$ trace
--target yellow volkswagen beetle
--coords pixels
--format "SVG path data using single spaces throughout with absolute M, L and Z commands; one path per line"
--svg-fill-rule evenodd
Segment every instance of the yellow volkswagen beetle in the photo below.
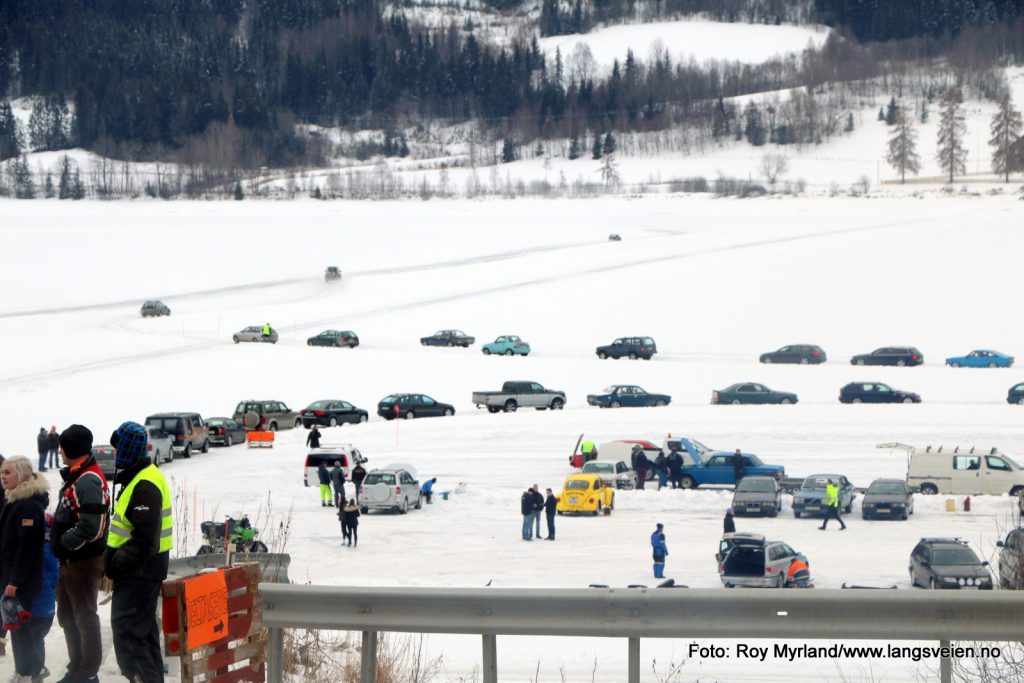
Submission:
M 588 513 L 596 516 L 600 513 L 610 514 L 614 507 L 615 492 L 613 488 L 605 485 L 598 474 L 575 474 L 568 477 L 563 484 L 563 489 L 556 508 L 558 514 L 573 513 Z

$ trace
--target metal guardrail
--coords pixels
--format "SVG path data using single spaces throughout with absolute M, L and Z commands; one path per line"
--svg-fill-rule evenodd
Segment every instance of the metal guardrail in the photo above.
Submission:
M 1024 641 L 1024 592 L 828 590 L 660 589 L 565 589 L 367 588 L 261 584 L 264 624 L 271 630 L 267 680 L 277 683 L 283 680 L 283 628 L 312 628 L 363 632 L 361 683 L 376 683 L 376 637 L 379 632 L 474 634 L 482 635 L 483 683 L 497 682 L 497 635 L 570 636 L 628 638 L 628 683 L 640 683 L 640 638 L 748 638 L 822 640 L 940 641 L 943 647 L 952 641 Z M 946 657 L 939 662 L 942 682 L 951 681 L 950 661 Z
M 256 562 L 261 565 L 262 575 L 266 583 L 289 583 L 288 569 L 290 565 L 290 555 L 275 553 L 236 553 L 231 554 L 234 562 Z M 170 578 L 192 576 L 205 569 L 222 567 L 228 565 L 228 556 L 222 552 L 176 558 L 170 559 L 168 573 Z

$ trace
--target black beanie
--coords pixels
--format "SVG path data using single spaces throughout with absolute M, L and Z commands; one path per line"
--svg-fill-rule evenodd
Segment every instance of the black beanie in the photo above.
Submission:
M 71 459 L 76 459 L 91 453 L 93 441 L 93 436 L 90 430 L 83 425 L 73 424 L 63 431 L 60 435 L 58 441 L 67 457 Z

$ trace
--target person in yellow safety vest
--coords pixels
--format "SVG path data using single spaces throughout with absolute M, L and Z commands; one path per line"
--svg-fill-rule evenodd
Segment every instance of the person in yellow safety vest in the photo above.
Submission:
M 268 321 L 262 328 L 262 337 L 270 337 L 272 333 L 272 329 Z
M 583 462 L 585 463 L 597 459 L 597 450 L 594 443 L 588 440 L 583 442 L 581 446 L 581 452 L 583 456 Z
M 156 617 L 162 582 L 167 577 L 170 551 L 173 547 L 173 519 L 171 490 L 164 476 L 147 455 L 147 430 L 142 425 L 129 421 L 120 425 L 111 437 L 111 444 L 115 449 L 115 485 L 120 487 L 111 519 L 104 565 L 106 574 L 113 582 L 111 625 L 116 660 L 121 672 L 133 683 L 164 683 L 164 673 L 159 626 Z
M 839 513 L 840 502 L 839 499 L 839 487 L 829 478 L 826 485 L 826 515 L 821 526 L 818 528 L 821 530 L 826 530 L 829 520 L 833 518 L 837 520 L 841 525 L 841 530 L 845 530 L 846 526 Z

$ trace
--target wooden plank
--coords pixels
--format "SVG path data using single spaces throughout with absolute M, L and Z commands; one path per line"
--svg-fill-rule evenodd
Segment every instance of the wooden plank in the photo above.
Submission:
M 249 642 L 239 647 L 227 649 L 217 652 L 203 659 L 189 662 L 183 662 L 183 673 L 192 676 L 203 674 L 251 659 L 264 654 L 267 643 L 266 638 L 264 637 Z
M 265 664 L 262 660 L 259 664 L 253 664 L 215 677 L 207 682 L 210 683 L 239 683 L 243 682 L 252 683 L 264 683 L 266 675 Z

